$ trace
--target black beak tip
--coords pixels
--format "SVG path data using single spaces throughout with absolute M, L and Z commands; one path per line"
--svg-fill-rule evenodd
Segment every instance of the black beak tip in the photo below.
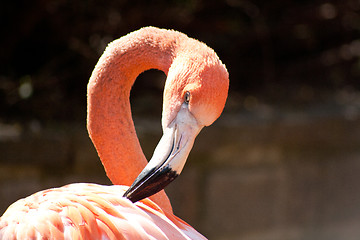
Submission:
M 170 183 L 179 175 L 176 171 L 172 170 L 169 166 L 161 169 L 153 169 L 150 171 L 144 173 L 142 172 L 137 178 L 128 190 L 124 193 L 123 197 L 128 199 L 134 203 L 145 198 L 149 197 L 158 192 L 162 190 Z

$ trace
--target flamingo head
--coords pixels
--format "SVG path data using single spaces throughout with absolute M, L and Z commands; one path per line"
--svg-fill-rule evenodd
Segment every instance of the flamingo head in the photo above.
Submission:
M 228 73 L 224 64 L 223 65 L 212 49 L 206 47 L 202 54 L 196 55 L 185 54 L 176 58 L 170 68 L 168 74 L 164 91 L 162 121 L 163 135 L 158 144 L 151 159 L 147 165 L 124 195 L 133 202 L 135 202 L 151 195 L 161 190 L 178 176 L 182 170 L 196 137 L 203 127 L 211 125 L 220 115 L 224 107 L 226 100 L 228 91 L 229 83 Z

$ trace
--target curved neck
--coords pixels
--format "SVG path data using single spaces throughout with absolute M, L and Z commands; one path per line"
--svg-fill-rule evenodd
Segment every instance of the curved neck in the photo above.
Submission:
M 108 46 L 96 65 L 89 82 L 88 87 L 88 104 L 87 123 L 88 131 L 108 176 L 113 184 L 130 185 L 146 165 L 147 161 L 143 153 L 136 134 L 131 114 L 130 103 L 130 90 L 137 76 L 142 72 L 146 70 L 155 68 L 163 71 L 167 74 L 169 68 L 172 62 L 176 37 L 169 39 L 169 36 L 165 39 L 160 29 L 141 29 L 117 40 L 113 42 Z M 171 211 L 171 206 L 163 190 L 152 199 L 163 208 Z

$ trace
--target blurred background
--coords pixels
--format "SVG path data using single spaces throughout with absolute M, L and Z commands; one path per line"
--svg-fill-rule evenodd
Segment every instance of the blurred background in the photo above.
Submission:
M 201 40 L 214 49 L 227 67 L 230 75 L 230 88 L 228 102 L 221 118 L 199 135 L 182 174 L 167 190 L 173 204 L 175 213 L 210 239 L 244 240 L 357 239 L 360 235 L 360 24 L 360 0 L 325 1 L 245 0 L 209 1 L 197 0 L 145 1 L 128 0 L 94 1 L 39 0 L 27 1 L 3 1 L 0 12 L 1 30 L 0 79 L 0 215 L 13 202 L 39 190 L 75 182 L 90 182 L 110 184 L 86 132 L 86 85 L 93 68 L 108 42 L 147 25 L 179 30 L 194 38 Z M 140 75 L 132 91 L 131 100 L 136 129 L 146 156 L 150 158 L 161 135 L 160 118 L 163 86 L 166 76 L 161 71 L 151 70 Z

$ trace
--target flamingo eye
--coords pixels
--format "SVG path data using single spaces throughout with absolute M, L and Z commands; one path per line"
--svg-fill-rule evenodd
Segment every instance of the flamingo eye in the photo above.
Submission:
M 184 101 L 187 105 L 189 103 L 190 99 L 190 93 L 188 90 L 185 94 L 184 99 Z

